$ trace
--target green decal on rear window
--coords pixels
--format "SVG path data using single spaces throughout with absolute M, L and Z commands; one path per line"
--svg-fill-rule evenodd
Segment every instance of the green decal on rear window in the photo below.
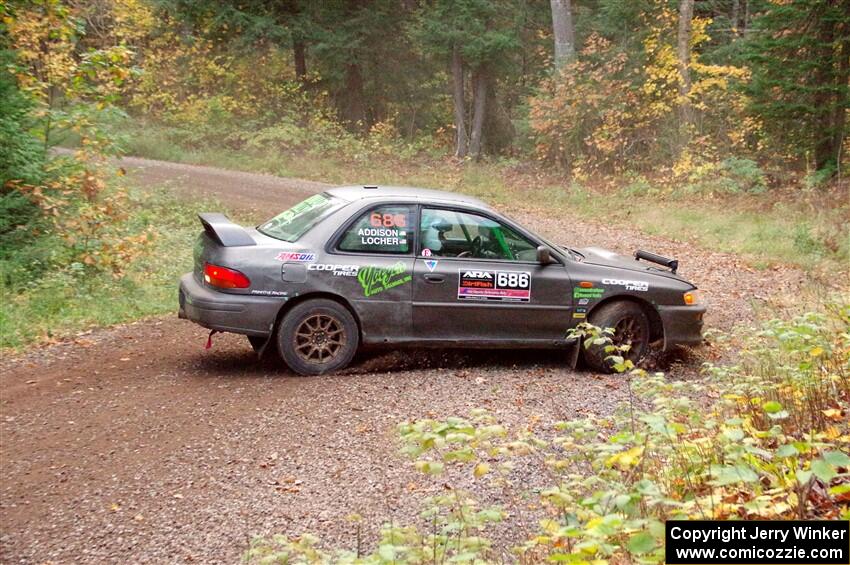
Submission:
M 343 201 L 326 194 L 319 194 L 310 197 L 259 226 L 257 230 L 265 235 L 288 242 L 294 242 L 321 219 L 343 204 Z
M 361 267 L 358 272 L 357 277 L 363 289 L 364 296 L 368 297 L 401 285 L 411 281 L 412 277 L 407 271 L 403 262 L 398 262 L 388 267 L 381 267 L 373 266 Z

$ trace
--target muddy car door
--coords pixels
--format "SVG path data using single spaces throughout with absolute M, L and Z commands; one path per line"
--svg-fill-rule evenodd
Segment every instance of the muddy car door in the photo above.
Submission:
M 450 342 L 456 340 L 523 345 L 546 344 L 563 339 L 571 320 L 572 299 L 570 293 L 570 280 L 564 265 L 558 261 L 544 265 L 537 261 L 537 243 L 505 223 L 486 215 L 466 210 L 425 206 L 421 212 L 418 250 L 414 268 L 413 293 L 413 323 L 415 335 L 421 340 Z
M 414 241 L 414 233 L 410 228 L 415 222 L 416 205 L 408 204 L 383 204 L 368 208 L 355 215 L 354 220 L 344 227 L 326 258 L 326 263 L 311 265 L 312 270 L 326 270 L 328 284 L 335 284 L 333 292 L 346 298 L 357 312 L 364 343 L 395 342 L 409 340 L 412 329 L 411 320 L 411 289 Z

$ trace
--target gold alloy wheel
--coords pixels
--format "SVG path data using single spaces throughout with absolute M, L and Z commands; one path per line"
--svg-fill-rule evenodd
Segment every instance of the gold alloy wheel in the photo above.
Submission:
M 334 359 L 344 347 L 346 343 L 346 338 L 342 323 L 332 315 L 326 314 L 313 314 L 304 319 L 297 328 L 293 336 L 293 342 L 294 350 L 300 358 L 309 363 L 325 363 Z
M 632 316 L 626 316 L 615 324 L 615 333 L 613 337 L 614 344 L 618 346 L 629 345 L 630 349 L 624 354 L 624 358 L 637 362 L 637 353 L 642 346 L 645 340 L 644 329 L 641 323 Z

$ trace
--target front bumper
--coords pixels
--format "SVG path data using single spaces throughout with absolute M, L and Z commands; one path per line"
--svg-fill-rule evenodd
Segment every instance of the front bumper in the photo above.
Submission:
M 661 318 L 664 330 L 664 350 L 666 351 L 677 345 L 699 345 L 702 341 L 702 331 L 704 323 L 703 319 L 707 307 L 700 305 L 681 306 L 658 306 L 658 312 Z
M 274 323 L 283 302 L 280 298 L 274 298 L 246 295 L 235 295 L 211 290 L 198 283 L 191 272 L 181 276 L 179 288 L 179 318 L 189 320 L 210 329 L 254 336 L 268 336 L 272 332 Z

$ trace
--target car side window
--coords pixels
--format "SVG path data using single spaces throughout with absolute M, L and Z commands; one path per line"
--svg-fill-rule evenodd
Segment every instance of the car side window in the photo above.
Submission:
M 537 253 L 535 244 L 509 227 L 486 217 L 470 213 L 443 209 L 423 208 L 420 225 L 421 255 L 427 256 L 524 261 L 536 261 Z
M 415 217 L 413 205 L 385 205 L 367 211 L 363 214 L 344 232 L 337 249 L 344 251 L 374 253 L 399 254 L 406 254 L 410 252 L 413 239 L 412 225 Z

